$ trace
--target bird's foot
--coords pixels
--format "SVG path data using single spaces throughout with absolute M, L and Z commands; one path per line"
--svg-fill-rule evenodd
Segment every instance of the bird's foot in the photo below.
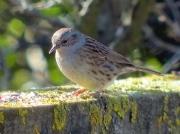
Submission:
M 85 89 L 79 89 L 75 91 L 73 91 L 72 96 L 78 96 L 82 94 L 87 90 Z

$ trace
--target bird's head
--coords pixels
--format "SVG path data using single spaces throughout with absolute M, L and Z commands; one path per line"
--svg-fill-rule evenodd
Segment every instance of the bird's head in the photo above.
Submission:
M 52 41 L 52 47 L 49 52 L 50 55 L 53 51 L 57 50 L 58 51 L 71 51 L 75 50 L 80 47 L 84 44 L 84 40 L 83 35 L 79 32 L 71 28 L 62 28 L 58 30 L 53 34 L 51 41 Z

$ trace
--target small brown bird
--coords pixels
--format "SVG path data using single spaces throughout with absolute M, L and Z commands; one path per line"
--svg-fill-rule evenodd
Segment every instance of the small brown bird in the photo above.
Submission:
M 50 55 L 53 51 L 56 51 L 55 56 L 58 66 L 65 76 L 74 82 L 87 89 L 104 89 L 114 81 L 118 76 L 123 74 L 126 73 L 137 71 L 139 71 L 161 75 L 161 73 L 151 70 L 147 68 L 137 66 L 132 63 L 126 58 L 118 53 L 112 50 L 106 46 L 94 39 L 82 33 L 71 28 L 61 28 L 53 34 L 52 39 L 52 43 L 53 45 L 49 52 Z

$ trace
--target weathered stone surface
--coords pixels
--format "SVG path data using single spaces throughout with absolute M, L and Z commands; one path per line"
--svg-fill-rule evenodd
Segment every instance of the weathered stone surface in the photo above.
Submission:
M 0 134 L 73 134 L 126 134 L 178 134 L 180 131 L 180 83 L 179 79 L 171 76 L 165 76 L 167 77 L 135 78 L 131 78 L 124 80 L 117 81 L 104 93 L 95 97 L 90 96 L 88 92 L 85 93 L 77 97 L 71 95 L 71 91 L 76 87 L 58 87 L 48 88 L 31 92 L 28 91 L 16 93 L 16 97 L 19 99 L 10 100 L 6 102 L 2 100 L 3 96 L 9 96 L 15 93 L 9 92 L 0 93 L 1 98 L 0 105 Z

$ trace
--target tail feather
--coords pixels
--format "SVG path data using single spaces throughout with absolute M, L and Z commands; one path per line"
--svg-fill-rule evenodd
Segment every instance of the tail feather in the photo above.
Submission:
M 136 66 L 135 66 L 138 72 L 139 71 L 149 73 L 157 75 L 161 75 L 162 77 L 163 74 L 157 71 L 152 70 L 147 68 Z

